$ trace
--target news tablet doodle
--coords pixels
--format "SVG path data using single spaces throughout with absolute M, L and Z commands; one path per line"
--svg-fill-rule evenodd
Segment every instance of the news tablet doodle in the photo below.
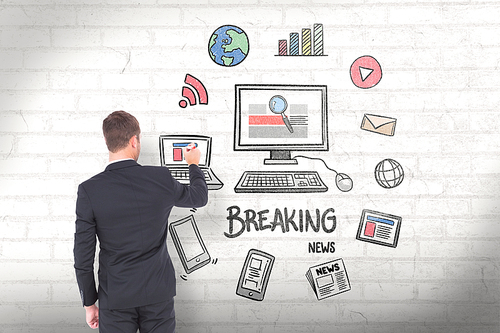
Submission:
M 391 247 L 397 247 L 400 231 L 402 219 L 401 217 L 371 210 L 363 209 L 362 214 L 357 233 L 356 239 L 380 245 Z
M 278 42 L 278 54 L 275 56 L 325 56 L 324 51 L 324 33 L 323 24 L 319 23 L 313 25 L 313 29 L 309 28 L 302 28 L 299 39 L 299 32 L 291 32 L 289 35 L 289 40 L 285 39 L 280 39 Z
M 404 171 L 401 165 L 396 161 L 392 159 L 385 159 L 378 163 L 375 168 L 374 173 L 375 178 L 377 182 L 381 187 L 390 189 L 396 187 L 401 184 L 404 178 Z
M 310 267 L 306 273 L 306 277 L 310 284 L 318 300 L 320 300 L 337 295 L 344 292 L 351 290 L 350 284 L 343 260 L 340 258 L 335 260 L 331 261 L 311 267 Z
M 382 77 L 382 70 L 380 65 L 376 59 L 371 56 L 366 55 L 358 58 L 353 62 L 350 68 L 350 74 L 353 84 L 357 86 L 358 88 L 367 89 L 371 88 L 377 85 L 380 81 Z
M 369 114 L 365 114 L 362 121 L 361 125 L 361 129 L 367 131 L 376 133 L 388 136 L 394 136 L 395 128 L 397 119 L 389 117 L 377 115 Z
M 275 259 L 274 256 L 259 250 L 251 249 L 248 253 L 241 272 L 236 291 L 237 295 L 256 301 L 263 301 L 269 280 Z

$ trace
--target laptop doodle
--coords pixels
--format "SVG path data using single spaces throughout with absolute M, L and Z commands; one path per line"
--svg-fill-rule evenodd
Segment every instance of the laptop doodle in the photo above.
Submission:
M 199 165 L 205 176 L 206 183 L 209 190 L 215 190 L 220 189 L 224 184 L 219 180 L 210 167 L 212 137 L 193 135 L 160 135 L 159 139 L 160 147 L 160 160 L 161 166 L 168 167 L 171 172 L 172 176 L 182 184 L 189 184 L 189 172 L 188 165 L 185 161 L 184 156 L 184 148 L 188 146 L 190 143 L 194 143 L 196 148 L 201 150 L 201 155 Z

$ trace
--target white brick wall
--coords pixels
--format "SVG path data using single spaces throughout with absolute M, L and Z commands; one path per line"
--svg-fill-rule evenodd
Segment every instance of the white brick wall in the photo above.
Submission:
M 39 332 L 86 332 L 87 328 L 74 277 L 72 255 L 76 185 L 104 168 L 108 156 L 100 130 L 103 117 L 119 108 L 137 115 L 143 132 L 141 163 L 159 165 L 158 134 L 203 134 L 213 137 L 212 166 L 225 185 L 220 191 L 211 191 L 209 204 L 194 214 L 210 254 L 219 261 L 190 274 L 187 281 L 178 278 L 177 315 L 178 331 L 191 333 L 388 332 L 392 333 L 443 332 L 500 332 L 500 133 L 500 76 L 497 71 L 500 47 L 500 6 L 496 0 L 397 1 L 377 0 L 243 0 L 230 3 L 220 0 L 3 0 L 0 6 L 0 333 Z M 332 167 L 353 177 L 355 188 L 346 194 L 336 190 L 332 176 L 320 163 L 300 160 L 301 167 L 318 170 L 331 190 L 323 194 L 269 196 L 234 193 L 233 188 L 244 170 L 260 168 L 266 152 L 233 152 L 234 85 L 243 83 L 328 84 L 330 151 L 306 154 L 323 158 Z M 314 233 L 251 231 L 231 240 L 222 234 L 228 231 L 227 208 L 233 205 L 258 211 L 269 209 L 268 219 L 272 220 L 275 209 L 335 209 L 337 228 L 332 234 Z M 276 261 L 264 302 L 253 302 L 234 294 L 245 255 L 253 247 L 275 255 Z M 228 23 L 245 29 L 250 41 L 250 54 L 242 64 L 226 69 L 212 63 L 206 51 L 211 32 Z M 398 248 L 383 247 L 355 240 L 362 209 L 374 209 L 403 217 Z M 352 290 L 318 302 L 304 275 L 310 266 L 343 257 Z M 326 57 L 310 59 L 275 57 L 278 39 L 287 38 L 290 32 L 315 23 L 324 23 Z M 366 90 L 357 89 L 349 78 L 349 66 L 361 55 L 373 55 L 382 65 L 383 78 L 376 87 Z M 394 190 L 384 190 L 373 182 L 373 167 L 384 158 L 395 158 L 405 168 L 405 181 Z M 199 77 L 209 92 L 209 104 L 180 109 L 181 90 L 186 73 Z M 397 117 L 396 136 L 389 138 L 359 130 L 364 112 Z M 308 253 L 308 243 L 335 241 L 334 254 Z M 178 276 L 184 273 L 170 238 L 168 242 Z M 171 221 L 191 213 L 187 210 L 174 209 Z

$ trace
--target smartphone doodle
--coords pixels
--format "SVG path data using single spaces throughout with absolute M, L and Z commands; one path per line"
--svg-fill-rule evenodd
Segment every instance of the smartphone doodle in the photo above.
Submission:
M 182 264 L 185 270 L 188 274 L 202 267 L 210 262 L 210 256 L 201 237 L 193 215 L 191 215 L 171 223 L 169 227 L 173 242 L 177 251 Z
M 237 295 L 261 302 L 264 298 L 270 275 L 275 259 L 272 255 L 252 248 L 248 253 L 242 270 L 240 276 L 236 292 Z

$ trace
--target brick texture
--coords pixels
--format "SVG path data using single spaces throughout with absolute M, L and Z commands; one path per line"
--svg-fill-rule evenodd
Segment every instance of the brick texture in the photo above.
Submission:
M 83 332 L 87 330 L 74 275 L 72 253 L 77 185 L 103 169 L 108 159 L 100 128 L 103 117 L 120 108 L 137 116 L 143 130 L 141 164 L 159 165 L 158 136 L 162 134 L 199 134 L 213 137 L 212 167 L 225 185 L 221 190 L 211 191 L 208 205 L 194 212 L 175 208 L 170 221 L 193 214 L 214 262 L 186 276 L 170 237 L 167 241 L 178 275 L 176 305 L 178 333 L 391 332 L 461 332 L 498 333 L 500 329 L 500 205 L 500 76 L 497 69 L 500 46 L 500 6 L 496 0 L 395 1 L 379 0 L 245 0 L 232 3 L 216 0 L 3 0 L 0 11 L 0 333 L 23 332 Z M 233 151 L 235 84 L 319 84 L 328 86 L 329 152 L 303 152 L 324 159 L 330 167 L 350 175 L 354 182 L 353 190 L 342 194 L 334 185 L 335 175 L 318 161 L 299 160 L 299 167 L 318 170 L 330 190 L 322 194 L 236 194 L 233 189 L 244 170 L 265 169 L 262 162 L 268 153 Z M 267 223 L 273 222 L 275 210 L 335 210 L 336 228 L 333 233 L 250 229 L 232 240 L 223 235 L 228 231 L 227 208 L 234 205 L 257 212 L 267 210 Z M 264 301 L 255 302 L 236 295 L 236 286 L 246 254 L 252 247 L 275 255 L 276 259 Z M 251 43 L 248 57 L 236 67 L 220 67 L 210 60 L 207 49 L 210 36 L 220 25 L 233 24 L 245 30 Z M 363 208 L 402 216 L 398 247 L 392 248 L 355 240 Z M 319 302 L 304 274 L 309 267 L 343 257 L 352 290 Z M 315 23 L 323 23 L 325 57 L 277 57 L 278 40 Z M 348 73 L 353 61 L 364 54 L 374 56 L 382 66 L 383 76 L 379 84 L 371 89 L 355 88 Z M 402 164 L 406 177 L 399 187 L 388 190 L 376 185 L 373 175 L 375 165 L 387 157 Z M 180 108 L 181 90 L 187 72 L 201 80 L 209 92 L 209 104 Z M 385 137 L 359 129 L 365 112 L 397 118 L 395 137 Z M 335 243 L 333 253 L 310 253 L 311 242 Z

